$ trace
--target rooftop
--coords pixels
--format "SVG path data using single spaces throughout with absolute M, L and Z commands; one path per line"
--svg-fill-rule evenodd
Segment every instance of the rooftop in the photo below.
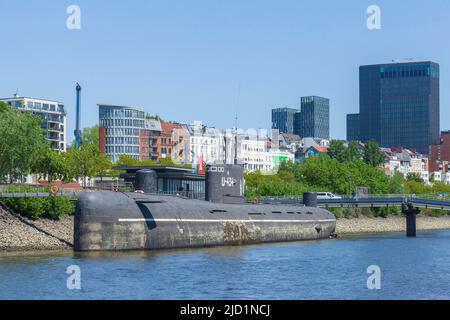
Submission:
M 98 104 L 96 105 L 100 108 L 107 107 L 118 108 L 129 109 L 133 109 L 139 111 L 143 111 L 145 110 L 141 107 L 131 106 L 120 105 L 112 104 Z

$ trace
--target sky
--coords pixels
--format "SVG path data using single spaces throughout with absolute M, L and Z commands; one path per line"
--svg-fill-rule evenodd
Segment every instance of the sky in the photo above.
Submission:
M 165 120 L 189 123 L 200 119 L 207 125 L 226 129 L 234 126 L 236 110 L 239 129 L 271 128 L 271 108 L 287 106 L 300 109 L 300 96 L 315 95 L 330 98 L 330 132 L 333 139 L 346 139 L 346 114 L 359 112 L 358 66 L 390 62 L 394 59 L 412 58 L 416 61 L 430 60 L 441 64 L 441 130 L 450 129 L 450 82 L 450 1 L 446 0 L 348 0 L 344 1 L 260 0 L 160 0 L 134 0 L 122 1 L 88 0 L 55 1 L 47 0 L 0 0 L 0 38 L 2 42 L 0 57 L 0 97 L 11 97 L 18 88 L 19 95 L 62 101 L 67 106 L 69 142 L 73 137 L 75 122 L 75 82 L 82 85 L 82 127 L 98 124 L 98 103 L 126 105 L 141 107 L 151 114 L 157 114 Z M 81 30 L 70 30 L 66 27 L 67 7 L 74 4 L 81 8 Z M 381 8 L 381 30 L 369 30 L 366 25 L 368 6 L 375 4 Z

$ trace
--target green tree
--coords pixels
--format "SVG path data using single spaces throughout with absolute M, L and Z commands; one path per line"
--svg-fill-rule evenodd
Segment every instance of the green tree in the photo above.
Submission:
M 403 194 L 405 190 L 404 191 L 404 186 L 405 180 L 403 174 L 402 174 L 399 172 L 395 172 L 394 175 L 389 178 L 389 193 L 392 194 Z
M 97 124 L 96 126 L 83 128 L 82 133 L 82 143 L 87 144 L 89 144 L 99 146 L 99 128 Z
M 342 140 L 330 140 L 330 145 L 328 150 L 328 154 L 330 158 L 335 159 L 341 163 L 347 160 L 346 149 Z
M 66 153 L 62 153 L 48 148 L 40 157 L 37 161 L 33 168 L 33 172 L 40 174 L 48 179 L 49 184 L 55 180 L 60 180 L 66 182 L 72 181 L 73 177 L 70 167 L 68 157 Z
M 371 140 L 366 143 L 363 153 L 363 158 L 364 162 L 374 167 L 376 167 L 382 164 L 385 160 L 385 154 L 381 151 L 377 142 L 373 140 Z
M 361 159 L 361 153 L 358 147 L 358 146 L 357 142 L 353 141 L 351 141 L 346 149 L 345 153 L 345 157 L 346 161 L 356 161 Z
M 13 109 L 1 102 L 0 104 L 0 176 L 4 176 L 9 175 L 10 183 L 15 178 L 23 179 L 23 175 L 30 173 L 36 162 L 48 148 L 48 143 L 45 137 L 45 132 L 41 126 L 42 122 L 41 118 L 29 112 Z
M 83 186 L 86 187 L 87 178 L 97 176 L 104 173 L 111 168 L 111 164 L 108 157 L 106 155 L 99 152 L 98 145 L 84 143 L 77 151 L 73 146 L 68 152 L 68 159 L 70 167 L 70 171 L 73 176 L 83 179 Z
M 424 181 L 420 174 L 415 172 L 411 172 L 407 174 L 406 180 L 409 181 L 415 181 L 420 183 L 424 183 Z

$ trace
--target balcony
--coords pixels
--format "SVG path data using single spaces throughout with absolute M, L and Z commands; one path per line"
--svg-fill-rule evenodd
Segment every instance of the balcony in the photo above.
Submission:
M 48 131 L 59 132 L 63 132 L 63 131 L 59 124 L 52 123 L 48 123 L 47 128 Z
M 56 141 L 60 141 L 60 135 L 58 134 L 52 133 L 54 132 L 48 132 L 47 137 L 48 140 Z

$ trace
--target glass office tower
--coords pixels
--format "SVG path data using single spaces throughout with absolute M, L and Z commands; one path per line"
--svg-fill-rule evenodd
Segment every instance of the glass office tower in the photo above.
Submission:
M 285 107 L 284 108 L 280 108 L 272 109 L 272 129 L 278 129 L 280 133 L 288 133 L 293 134 L 294 132 L 294 117 L 295 113 L 299 112 L 299 110 Z
M 325 139 L 329 140 L 330 136 L 329 123 L 330 123 L 329 114 L 329 99 L 321 97 L 315 96 L 307 96 L 301 98 L 301 114 L 297 116 L 299 120 L 298 122 L 300 126 L 298 129 L 298 134 L 302 137 L 311 137 Z
M 438 143 L 440 130 L 439 115 L 440 108 L 439 99 L 439 64 L 431 62 L 406 62 L 400 63 L 361 66 L 359 71 L 360 81 L 360 114 L 359 119 L 360 135 L 358 140 L 365 141 L 372 139 L 377 140 L 382 147 L 401 147 L 413 148 L 423 154 L 428 154 L 429 145 Z
M 347 141 L 358 141 L 360 138 L 360 115 L 358 114 L 348 114 L 347 117 Z

